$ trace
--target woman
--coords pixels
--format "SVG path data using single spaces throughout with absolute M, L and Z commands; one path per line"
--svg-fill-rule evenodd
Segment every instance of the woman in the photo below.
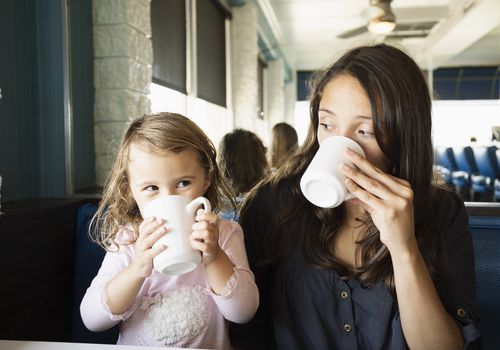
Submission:
M 312 85 L 310 107 L 311 126 L 304 144 L 270 179 L 251 192 L 240 213 L 248 256 L 261 294 L 261 303 L 256 316 L 245 330 L 233 330 L 232 341 L 235 346 L 289 349 L 448 349 L 473 348 L 478 341 L 477 319 L 474 308 L 474 266 L 472 244 L 465 207 L 456 194 L 432 186 L 433 151 L 431 137 L 431 101 L 425 80 L 415 61 L 398 49 L 383 44 L 356 48 L 348 52 L 334 64 L 316 75 Z M 346 136 L 360 144 L 366 155 L 366 159 L 347 152 L 357 169 L 343 166 L 347 187 L 356 197 L 331 210 L 319 208 L 306 201 L 300 190 L 299 181 L 321 143 L 332 134 Z

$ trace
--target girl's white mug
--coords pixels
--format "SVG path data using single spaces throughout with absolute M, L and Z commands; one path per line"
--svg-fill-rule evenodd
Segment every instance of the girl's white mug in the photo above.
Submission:
M 364 151 L 362 150 L 361 146 L 351 139 L 343 136 L 330 136 L 322 141 L 318 150 L 302 177 L 300 183 L 300 188 L 306 199 L 318 207 L 329 208 L 337 207 L 343 202 L 354 197 L 347 189 L 344 183 L 345 177 L 340 168 L 340 164 L 343 163 L 354 167 L 353 163 L 345 156 L 344 152 L 347 147 L 365 157 Z
M 147 204 L 144 209 L 144 218 L 151 217 L 161 218 L 165 220 L 165 226 L 169 229 L 161 238 L 156 241 L 153 247 L 164 244 L 167 248 L 153 259 L 153 267 L 159 272 L 169 275 L 177 275 L 190 272 L 196 268 L 201 261 L 201 252 L 192 248 L 189 237 L 192 232 L 192 226 L 195 221 L 196 211 L 202 204 L 205 211 L 210 213 L 211 209 L 210 201 L 203 197 L 199 197 L 193 200 L 187 197 L 178 195 L 170 195 L 159 198 Z

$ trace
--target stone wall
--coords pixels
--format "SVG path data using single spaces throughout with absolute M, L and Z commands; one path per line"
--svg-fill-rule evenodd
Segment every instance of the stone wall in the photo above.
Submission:
M 277 123 L 286 121 L 285 108 L 284 79 L 284 65 L 282 57 L 269 62 L 268 61 L 266 84 L 265 93 L 266 91 L 267 107 L 266 115 L 268 122 L 268 127 L 271 128 Z
M 258 54 L 258 34 L 257 11 L 254 3 L 248 2 L 244 6 L 232 8 L 231 33 L 231 48 L 232 100 L 234 120 L 234 126 L 251 130 L 255 130 L 258 110 L 258 80 L 257 76 L 258 72 L 257 60 Z
M 150 7 L 150 0 L 93 0 L 94 72 L 95 95 L 94 114 L 95 151 L 96 155 L 96 181 L 98 185 L 103 185 L 107 177 L 112 164 L 114 153 L 124 131 L 131 120 L 150 112 L 150 102 L 148 96 L 152 79 L 152 64 L 153 56 L 151 38 Z

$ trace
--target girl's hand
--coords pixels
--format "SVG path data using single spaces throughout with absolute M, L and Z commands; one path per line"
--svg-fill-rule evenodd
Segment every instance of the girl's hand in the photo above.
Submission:
M 190 237 L 191 245 L 193 248 L 201 251 L 203 255 L 203 261 L 206 266 L 215 260 L 220 250 L 218 241 L 219 237 L 218 222 L 218 216 L 212 213 L 206 213 L 200 208 L 197 212 L 196 221 L 192 227 L 193 231 Z
M 139 234 L 136 240 L 135 247 L 135 253 L 134 260 L 131 265 L 132 270 L 140 277 L 144 278 L 150 276 L 153 268 L 153 258 L 162 252 L 166 248 L 163 244 L 153 248 L 152 247 L 154 243 L 168 231 L 164 225 L 165 221 L 159 218 L 150 217 L 145 219 L 139 226 Z
M 357 153 L 348 148 L 345 155 L 360 169 L 354 169 L 344 164 L 342 170 L 346 177 L 345 183 L 347 188 L 357 199 L 354 203 L 363 207 L 371 216 L 373 222 L 380 232 L 380 239 L 387 247 L 391 254 L 407 252 L 416 246 L 413 201 L 413 190 L 408 182 L 383 172 Z

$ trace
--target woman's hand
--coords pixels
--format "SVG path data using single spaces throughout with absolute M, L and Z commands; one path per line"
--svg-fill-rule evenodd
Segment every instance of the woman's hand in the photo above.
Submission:
M 416 246 L 413 201 L 413 190 L 408 182 L 383 172 L 357 153 L 348 148 L 345 155 L 360 169 L 354 169 L 344 164 L 342 170 L 346 177 L 345 183 L 348 190 L 358 199 L 355 203 L 363 207 L 371 216 L 373 222 L 380 231 L 380 239 L 387 247 L 392 254 L 399 252 L 408 252 Z
M 206 266 L 215 260 L 220 250 L 220 247 L 218 241 L 219 237 L 218 222 L 218 216 L 212 213 L 206 213 L 200 208 L 197 212 L 196 221 L 192 227 L 193 231 L 190 237 L 191 241 L 191 245 L 193 248 L 201 251 L 203 255 L 203 261 Z
M 145 219 L 139 226 L 139 234 L 136 240 L 134 260 L 131 265 L 132 270 L 140 277 L 144 278 L 151 275 L 153 267 L 153 258 L 167 248 L 163 245 L 158 245 L 157 247 L 153 248 L 154 243 L 168 231 L 164 225 L 165 221 L 159 218 L 150 217 Z

